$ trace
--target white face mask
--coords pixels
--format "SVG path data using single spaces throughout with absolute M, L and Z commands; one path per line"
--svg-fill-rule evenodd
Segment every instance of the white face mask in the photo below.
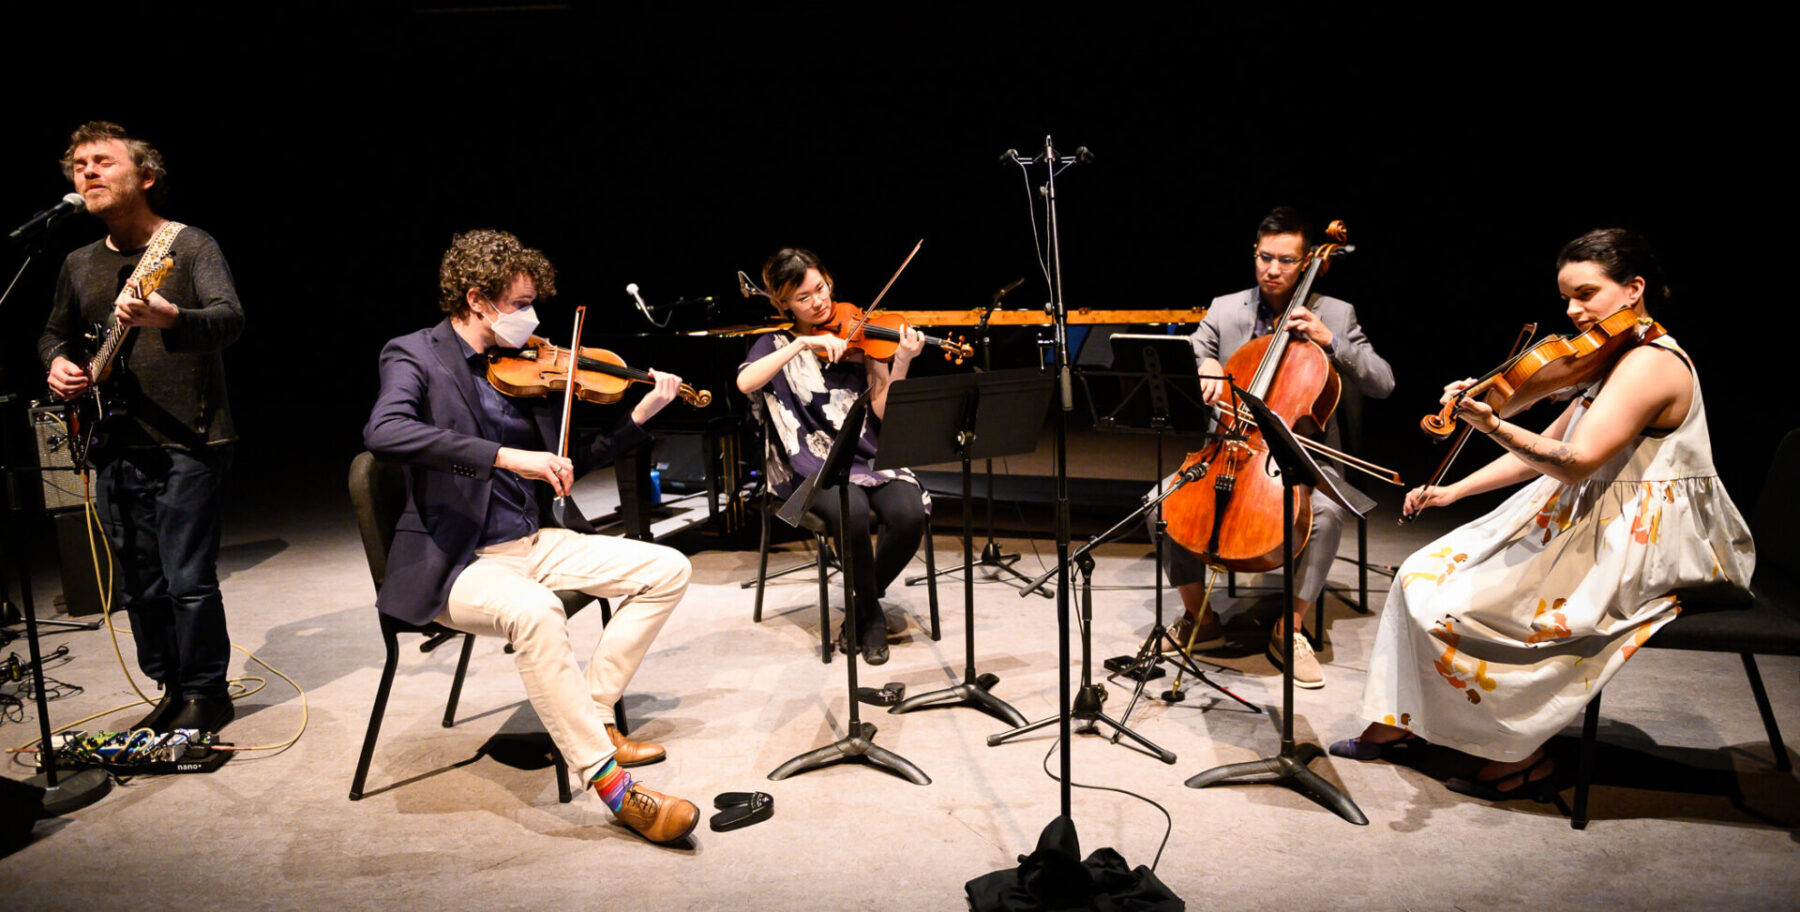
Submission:
M 513 312 L 502 314 L 495 308 L 489 317 L 491 327 L 498 341 L 503 345 L 510 348 L 520 348 L 528 341 L 539 322 L 533 306 L 527 305 Z

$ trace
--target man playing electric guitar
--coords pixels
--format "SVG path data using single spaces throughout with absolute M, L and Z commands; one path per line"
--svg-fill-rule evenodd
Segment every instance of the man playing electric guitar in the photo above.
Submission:
M 89 369 L 102 342 L 87 335 L 91 325 L 124 330 L 102 397 L 125 414 L 108 422 L 88 456 L 96 469 L 100 517 L 116 558 L 141 670 L 161 687 L 164 695 L 138 727 L 218 731 L 234 717 L 226 682 L 229 644 L 216 569 L 220 537 L 221 487 L 236 436 L 227 401 L 221 351 L 241 334 L 244 317 L 228 266 L 212 236 L 161 217 L 152 207 L 163 195 L 166 173 L 160 152 L 115 124 L 95 121 L 75 130 L 61 164 L 91 213 L 106 223 L 107 237 L 69 253 L 58 276 L 52 311 L 38 346 L 51 391 L 68 401 L 95 395 Z

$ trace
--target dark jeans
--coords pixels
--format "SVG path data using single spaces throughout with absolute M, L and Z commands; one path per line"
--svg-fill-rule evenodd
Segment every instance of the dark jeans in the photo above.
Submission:
M 149 677 L 184 697 L 225 695 L 230 646 L 216 568 L 220 539 L 221 487 L 231 456 L 230 444 L 187 451 L 168 448 L 125 448 L 99 455 L 97 478 L 99 511 L 116 562 L 115 566 L 137 649 L 140 668 Z
M 852 484 L 849 488 L 850 516 L 846 533 L 849 540 L 847 546 L 855 583 L 856 609 L 862 632 L 885 636 L 884 622 L 877 598 L 904 569 L 916 553 L 923 536 L 926 520 L 921 489 L 908 481 L 892 480 L 872 489 Z M 820 491 L 812 505 L 813 511 L 823 517 L 834 536 L 839 526 L 840 499 L 836 487 Z M 871 513 L 880 518 L 885 528 L 871 548 Z

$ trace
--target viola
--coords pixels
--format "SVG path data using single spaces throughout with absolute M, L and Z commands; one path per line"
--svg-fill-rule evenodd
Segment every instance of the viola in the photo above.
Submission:
M 1234 408 L 1218 413 L 1220 438 L 1186 457 L 1180 471 L 1201 465 L 1199 478 L 1172 493 L 1162 507 L 1169 537 L 1207 562 L 1239 572 L 1263 572 L 1281 565 L 1285 530 L 1291 526 L 1297 554 L 1311 534 L 1311 489 L 1295 491 L 1293 515 L 1283 517 L 1283 487 L 1277 467 L 1257 425 Z M 1326 231 L 1335 242 L 1322 244 L 1308 255 L 1306 272 L 1271 334 L 1252 339 L 1230 356 L 1223 370 L 1228 376 L 1249 378 L 1243 388 L 1264 401 L 1286 424 L 1303 432 L 1324 428 L 1338 401 L 1342 382 L 1321 347 L 1285 328 L 1291 315 L 1308 300 L 1314 280 L 1323 273 L 1331 257 L 1345 251 L 1346 228 L 1335 220 Z
M 557 347 L 541 337 L 533 336 L 518 350 L 495 350 L 488 355 L 487 379 L 499 392 L 512 397 L 537 397 L 555 393 L 565 393 L 569 390 L 571 357 L 569 349 Z M 580 347 L 578 357 L 574 358 L 574 396 L 584 401 L 605 404 L 617 402 L 631 383 L 654 384 L 649 371 L 629 367 L 615 352 L 595 347 Z M 683 401 L 695 407 L 706 407 L 712 400 L 712 393 L 682 383 L 677 394 Z
M 870 315 L 855 305 L 836 301 L 833 313 L 825 322 L 813 327 L 820 331 L 845 339 L 849 347 L 863 352 L 867 357 L 884 361 L 892 358 L 897 350 L 902 330 L 910 325 L 899 313 L 883 312 Z M 967 358 L 972 356 L 972 345 L 960 339 L 944 338 L 925 335 L 924 342 L 943 350 L 945 358 L 959 365 Z
M 1445 440 L 1456 430 L 1455 414 L 1462 399 L 1473 397 L 1491 407 L 1500 418 L 1512 417 L 1544 399 L 1588 385 L 1604 375 L 1626 351 L 1664 335 L 1666 330 L 1646 316 L 1639 316 L 1632 308 L 1622 308 L 1582 333 L 1566 337 L 1554 336 L 1509 359 L 1452 399 L 1439 413 L 1425 416 L 1420 423 L 1423 430 L 1434 439 Z

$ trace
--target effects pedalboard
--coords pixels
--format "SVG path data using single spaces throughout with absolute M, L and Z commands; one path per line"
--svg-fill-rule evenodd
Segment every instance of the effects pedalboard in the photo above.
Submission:
M 119 776 L 213 773 L 232 757 L 235 746 L 218 742 L 216 733 L 179 728 L 162 735 L 148 728 L 131 731 L 105 732 L 69 732 L 53 736 L 58 769 L 98 768 Z

